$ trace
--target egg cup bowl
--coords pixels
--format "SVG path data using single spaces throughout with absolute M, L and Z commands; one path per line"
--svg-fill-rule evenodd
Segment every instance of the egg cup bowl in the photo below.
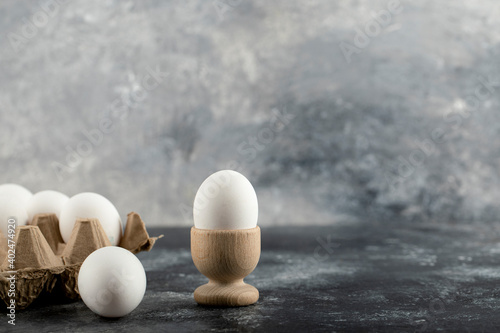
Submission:
M 225 230 L 215 230 L 199 229 L 195 227 L 191 227 L 191 252 L 193 261 L 198 270 L 209 279 L 208 283 L 197 288 L 194 293 L 194 298 L 198 304 L 212 306 L 227 306 L 231 307 L 252 305 L 259 300 L 259 291 L 254 287 L 243 282 L 243 278 L 250 274 L 256 267 L 260 258 L 261 248 L 261 234 L 259 226 L 251 229 Z

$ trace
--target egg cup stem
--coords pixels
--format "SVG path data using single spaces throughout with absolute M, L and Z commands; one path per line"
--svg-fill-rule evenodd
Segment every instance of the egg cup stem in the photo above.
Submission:
M 252 272 L 256 267 L 260 257 L 261 245 L 260 228 L 232 230 L 214 230 L 198 229 L 194 227 L 191 230 L 191 251 L 194 264 L 200 272 L 209 278 L 209 282 L 197 288 L 194 293 L 194 298 L 198 304 L 212 306 L 244 306 L 256 303 L 260 295 L 256 288 L 243 282 L 243 278 Z

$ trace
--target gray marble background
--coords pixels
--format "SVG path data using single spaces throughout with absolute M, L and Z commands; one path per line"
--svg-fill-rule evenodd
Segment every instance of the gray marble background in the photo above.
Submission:
M 389 1 L 184 1 L 27 1 L 3 0 L 0 5 L 0 139 L 0 183 L 16 182 L 36 191 L 53 188 L 71 195 L 85 191 L 99 192 L 114 202 L 124 218 L 132 210 L 139 212 L 149 225 L 191 225 L 190 211 L 197 188 L 207 176 L 218 169 L 233 168 L 245 174 L 254 185 L 260 201 L 260 225 L 329 224 L 342 220 L 380 221 L 397 218 L 406 221 L 495 221 L 500 212 L 500 158 L 498 138 L 500 131 L 500 4 L 495 1 L 403 1 L 384 26 L 377 25 L 374 15 L 390 7 Z M 368 27 L 371 37 L 354 38 Z M 353 52 L 347 58 L 341 49 Z

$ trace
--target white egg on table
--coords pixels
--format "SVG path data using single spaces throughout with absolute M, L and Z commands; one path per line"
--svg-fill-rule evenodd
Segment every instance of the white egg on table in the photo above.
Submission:
M 141 302 L 145 293 L 147 281 L 145 271 L 142 264 L 136 256 L 129 251 L 120 247 L 110 246 L 96 250 L 87 257 L 81 266 L 78 277 L 78 287 L 80 295 L 85 304 L 96 314 L 106 317 L 121 317 L 126 315 L 133 311 Z
M 112 245 L 118 245 L 122 234 L 122 223 L 118 212 L 114 205 L 105 197 L 96 193 L 86 192 L 75 195 L 70 198 L 63 207 L 60 214 L 59 225 L 63 240 L 67 243 L 69 240 L 74 226 L 77 219 L 93 218 L 97 218 L 109 239 Z
M 38 214 L 48 214 L 53 213 L 59 218 L 62 209 L 69 199 L 69 197 L 62 193 L 55 191 L 49 190 L 45 190 L 37 193 L 33 195 L 27 204 L 27 210 L 29 221 L 32 221 L 34 216 Z
M 232 170 L 223 170 L 215 173 L 208 177 L 201 185 L 196 194 L 193 207 L 194 226 L 199 229 L 225 230 L 242 229 L 249 229 L 257 227 L 258 213 L 258 202 L 256 193 L 252 185 L 244 175 Z
M 33 195 L 29 190 L 22 186 L 16 184 L 8 183 L 9 184 L 4 184 L 0 185 L 0 196 L 2 196 L 15 197 L 19 203 L 25 207 Z
M 0 229 L 3 235 L 6 236 L 8 235 L 9 223 L 9 219 L 12 223 L 12 219 L 16 220 L 15 221 L 15 226 L 22 226 L 28 224 L 28 215 L 24 205 L 19 201 L 17 197 L 2 195 L 0 195 Z

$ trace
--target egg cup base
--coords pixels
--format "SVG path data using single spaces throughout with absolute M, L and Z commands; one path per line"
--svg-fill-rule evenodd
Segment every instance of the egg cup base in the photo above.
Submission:
M 236 283 L 230 283 L 226 284 L 214 282 L 212 281 L 197 288 L 194 293 L 194 297 L 196 302 L 201 305 L 208 306 L 235 307 L 253 305 L 259 300 L 259 291 L 254 287 L 241 281 Z

